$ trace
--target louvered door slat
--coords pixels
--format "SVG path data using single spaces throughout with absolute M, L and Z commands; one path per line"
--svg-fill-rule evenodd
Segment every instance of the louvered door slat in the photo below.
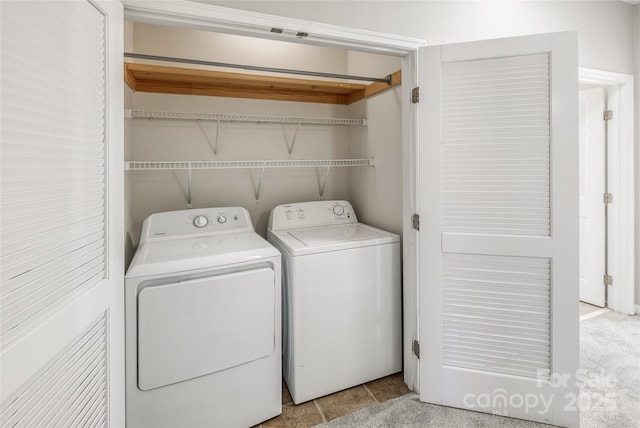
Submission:
M 87 401 L 82 411 L 86 416 L 83 426 L 92 426 L 92 425 L 96 419 L 104 415 L 105 392 L 106 386 L 104 379 L 96 379 L 95 385 L 92 385 L 93 389 L 93 394 L 85 401 Z M 80 419 L 78 415 L 71 423 L 72 427 Z
M 64 373 L 80 373 L 80 369 L 84 361 L 82 355 L 86 353 L 87 349 L 91 349 L 99 343 L 103 334 L 101 323 L 95 323 L 84 335 L 84 340 L 77 340 L 72 343 L 64 354 L 64 359 L 58 358 L 51 362 L 48 368 L 44 369 L 44 373 L 40 376 L 35 377 L 32 382 L 24 387 L 20 394 L 22 398 L 15 403 L 10 405 L 12 412 L 12 418 L 22 415 L 24 417 L 32 412 L 38 412 L 34 404 L 37 399 L 41 398 L 45 401 L 51 396 L 63 391 L 65 382 Z M 17 423 L 15 419 L 8 419 L 8 423 L 14 424 Z
M 443 64 L 442 140 L 443 182 L 443 224 L 445 232 L 502 234 L 548 236 L 550 220 L 549 143 L 550 122 L 549 115 L 549 55 L 541 54 L 518 57 Z M 507 208 L 536 209 L 537 216 L 516 215 Z M 485 207 L 494 208 L 479 215 L 473 205 L 481 200 Z
M 23 205 L 30 204 L 34 207 L 42 209 L 42 205 L 35 204 L 34 199 L 40 197 L 40 203 L 44 205 L 54 204 L 58 202 L 62 205 L 72 203 L 76 194 L 81 200 L 94 194 L 100 194 L 104 189 L 104 184 L 101 182 L 95 182 L 93 183 L 69 184 L 65 186 L 49 186 L 47 189 L 47 195 L 40 195 L 40 190 L 35 189 L 12 193 L 10 198 L 12 202 L 11 206 L 5 201 L 0 201 L 0 209 L 4 210 L 16 205 Z
M 21 419 L 21 424 L 28 426 L 35 426 L 47 424 L 54 425 L 55 412 L 61 409 L 60 404 L 61 400 L 68 401 L 72 395 L 74 388 L 78 387 L 92 370 L 100 364 L 94 360 L 99 351 L 97 349 L 103 345 L 103 337 L 97 336 L 83 346 L 86 348 L 94 350 L 92 355 L 89 355 L 85 352 L 81 352 L 74 357 L 83 359 L 73 359 L 70 365 L 61 367 L 59 371 L 51 378 L 47 382 L 40 391 L 43 395 L 31 394 L 31 399 L 22 407 L 25 414 Z M 92 361 L 88 366 L 85 361 Z
M 104 237 L 103 231 L 92 226 L 92 230 L 84 231 L 74 231 L 68 238 L 67 242 L 60 242 L 55 240 L 46 242 L 30 249 L 34 252 L 30 252 L 22 251 L 18 253 L 14 253 L 2 258 L 2 263 L 7 265 L 3 270 L 2 281 L 16 277 L 24 272 L 28 272 L 39 267 L 64 255 L 77 251 L 81 254 L 85 248 L 97 241 L 102 241 Z
M 88 424 L 88 420 L 92 418 L 91 411 L 91 404 L 96 398 L 104 400 L 104 383 L 100 376 L 99 368 L 96 368 L 96 371 L 91 373 L 76 389 L 76 402 L 75 406 L 68 409 L 57 425 L 62 427 L 75 426 L 83 426 Z
M 103 222 L 103 202 L 98 200 L 91 203 L 74 206 L 69 214 L 64 216 L 42 219 L 33 218 L 33 223 L 19 226 L 3 231 L 2 235 L 2 244 L 0 247 L 4 253 L 12 253 L 35 247 L 41 243 L 39 237 L 46 233 L 52 240 L 66 236 L 74 230 L 83 229 L 89 229 Z
M 48 423 L 53 426 L 68 425 L 68 419 L 82 415 L 79 404 L 88 392 L 93 390 L 101 392 L 101 387 L 87 388 L 96 378 L 98 380 L 103 378 L 102 373 L 104 369 L 102 357 L 103 350 L 99 347 L 99 341 L 94 344 L 92 348 L 87 349 L 82 355 L 82 359 L 74 369 L 75 371 L 69 376 L 69 381 L 64 383 L 64 390 L 60 392 L 60 397 L 69 406 L 57 406 L 51 413 L 46 416 Z M 90 361 L 91 363 L 82 363 L 81 361 Z
M 45 426 L 49 427 L 58 426 L 70 427 L 83 426 L 94 416 L 83 413 L 85 397 L 100 397 L 105 403 L 107 374 L 106 367 L 107 332 L 106 323 L 106 315 L 103 315 L 65 349 L 25 385 L 10 399 L 3 403 L 0 416 L 5 426 Z M 99 405 L 95 407 L 102 413 L 101 419 L 106 421 L 106 407 Z M 71 426 L 70 421 L 75 421 Z
M 446 339 L 443 342 L 453 346 L 466 346 L 470 347 L 477 346 L 480 348 L 485 348 L 489 345 L 498 349 L 511 349 L 511 344 L 495 338 L 474 337 L 476 338 L 465 338 L 465 345 L 461 345 L 456 338 L 456 340 Z M 548 352 L 539 349 L 534 338 L 528 338 L 530 339 L 520 341 L 519 346 L 522 349 L 537 355 L 549 355 Z
M 449 254 L 444 256 L 443 277 L 443 363 L 447 365 L 534 377 L 549 370 L 550 339 L 549 335 L 550 323 L 550 267 L 548 259 L 517 257 Z M 498 345 L 487 338 L 500 341 Z M 524 342 L 521 338 L 529 338 Z
M 37 327 L 43 311 L 54 313 L 80 287 L 90 287 L 104 278 L 106 161 L 105 150 L 106 105 L 105 16 L 89 2 L 5 2 L 2 6 L 3 45 L 2 52 L 2 150 L 0 184 L 2 229 L 1 260 L 2 298 L 0 304 L 1 340 L 3 348 L 17 337 Z M 31 286 L 22 290 L 22 295 L 6 295 L 27 284 Z M 51 265 L 57 263 L 66 269 L 52 269 Z M 100 254 L 95 254 L 97 248 L 101 248 Z
M 2 332 L 5 333 L 16 328 L 22 323 L 34 317 L 43 311 L 58 303 L 61 298 L 85 284 L 97 280 L 100 276 L 101 270 L 101 266 L 104 260 L 102 254 L 81 267 L 83 269 L 76 269 L 65 276 L 54 282 L 38 288 L 23 299 L 16 300 L 12 305 L 5 308 L 6 314 L 3 314 L 2 323 Z

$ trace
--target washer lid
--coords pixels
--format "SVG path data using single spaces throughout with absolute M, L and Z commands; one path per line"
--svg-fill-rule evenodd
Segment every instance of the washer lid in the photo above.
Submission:
M 278 256 L 279 252 L 270 244 L 253 231 L 244 233 L 232 233 L 182 239 L 171 239 L 156 241 L 147 241 L 139 247 L 126 274 L 126 278 L 142 277 L 197 270 L 206 268 L 222 266 Z
M 275 232 L 270 231 L 270 237 L 277 240 L 290 252 L 294 255 L 300 255 L 342 250 L 352 248 L 399 242 L 399 236 L 361 223 L 309 228 Z

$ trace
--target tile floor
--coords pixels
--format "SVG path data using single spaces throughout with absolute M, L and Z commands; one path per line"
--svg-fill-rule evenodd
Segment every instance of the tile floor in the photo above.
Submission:
M 403 380 L 403 373 L 401 372 L 377 380 L 297 405 L 294 404 L 288 390 L 283 381 L 282 400 L 282 414 L 259 425 L 262 428 L 306 428 L 344 416 L 362 409 L 403 395 L 410 392 Z
M 365 408 L 403 395 L 410 392 L 403 380 L 403 373 L 400 372 L 383 378 L 298 405 L 294 404 L 285 383 L 282 384 L 282 414 L 253 428 L 306 428 L 338 418 Z M 580 301 L 580 316 L 584 315 L 602 309 Z

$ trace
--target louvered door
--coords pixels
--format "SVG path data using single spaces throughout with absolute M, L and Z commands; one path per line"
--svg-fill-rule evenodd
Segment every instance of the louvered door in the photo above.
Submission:
M 578 425 L 577 409 L 571 408 L 571 394 L 576 394 L 575 375 L 578 358 L 578 197 L 577 80 L 577 51 L 575 34 L 563 33 L 427 48 L 420 52 L 421 105 L 420 110 L 420 210 L 424 225 L 420 233 L 420 337 L 421 341 L 420 390 L 422 401 L 562 425 Z M 567 383 L 555 382 L 559 375 L 569 377 Z
M 123 315 L 122 130 L 122 5 L 118 2 L 84 1 L 62 2 L 34 1 L 4 1 L 0 3 L 2 35 L 2 108 L 0 200 L 1 241 L 0 246 L 0 358 L 1 383 L 0 426 L 92 427 L 124 425 Z

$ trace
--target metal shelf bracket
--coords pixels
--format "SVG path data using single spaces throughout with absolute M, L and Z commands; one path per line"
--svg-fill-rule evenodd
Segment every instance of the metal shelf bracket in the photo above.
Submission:
M 263 180 L 265 170 L 266 162 L 265 162 L 260 170 L 260 173 L 259 178 L 257 184 L 255 183 L 251 169 L 248 169 L 249 175 L 250 175 L 254 193 L 256 203 L 258 203 L 260 199 L 261 188 Z
M 332 165 L 330 163 L 326 168 L 324 175 L 321 179 L 320 174 L 320 168 L 316 168 L 317 176 L 318 176 L 319 192 L 319 200 L 323 200 L 324 196 L 325 188 L 331 169 Z
M 192 199 L 191 195 L 192 181 L 192 169 L 193 168 L 189 167 L 188 172 L 188 179 L 187 198 L 187 208 L 190 209 L 192 208 Z
M 292 153 L 300 126 L 301 126 L 302 122 L 298 122 L 295 129 L 291 142 L 289 142 L 289 140 L 287 136 L 286 129 L 285 125 L 282 126 L 286 144 L 287 146 L 288 153 L 289 155 Z
M 202 119 L 197 119 L 197 123 L 199 128 L 205 139 L 211 148 L 214 155 L 217 155 L 218 149 L 219 134 L 220 124 L 220 119 L 215 120 L 217 125 L 216 126 L 215 141 L 213 144 L 211 141 L 205 130 L 202 125 L 201 120 Z

